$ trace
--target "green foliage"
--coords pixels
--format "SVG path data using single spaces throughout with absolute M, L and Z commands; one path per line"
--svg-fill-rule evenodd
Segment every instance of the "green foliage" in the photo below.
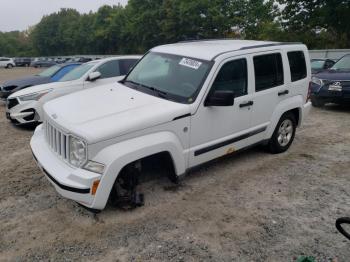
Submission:
M 0 55 L 15 56 L 31 56 L 35 55 L 46 56 L 82 54 L 107 54 L 142 53 L 157 45 L 191 39 L 216 38 L 236 38 L 281 41 L 302 41 L 311 48 L 350 48 L 350 24 L 347 19 L 350 15 L 350 0 L 344 0 L 207 0 L 129 0 L 127 6 L 102 6 L 96 13 L 80 14 L 75 9 L 62 9 L 58 12 L 43 17 L 41 21 L 33 28 L 24 32 L 16 32 L 0 33 Z

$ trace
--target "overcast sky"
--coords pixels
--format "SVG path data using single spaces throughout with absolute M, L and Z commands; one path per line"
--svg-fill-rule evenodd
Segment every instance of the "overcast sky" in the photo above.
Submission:
M 0 0 L 0 31 L 4 31 L 23 30 L 27 29 L 29 26 L 37 24 L 41 20 L 42 16 L 60 10 L 60 8 L 74 8 L 82 13 L 87 13 L 91 10 L 95 11 L 101 6 L 105 4 L 112 5 L 116 5 L 120 2 L 124 6 L 127 2 L 127 0 Z

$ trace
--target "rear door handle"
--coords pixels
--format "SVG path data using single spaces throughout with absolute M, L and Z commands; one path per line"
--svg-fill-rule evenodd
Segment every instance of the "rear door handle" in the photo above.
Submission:
M 281 96 L 289 94 L 289 90 L 283 90 L 285 91 L 278 92 L 278 96 Z
M 249 106 L 252 106 L 254 102 L 253 101 L 249 101 L 244 103 L 243 103 L 238 106 L 241 108 Z

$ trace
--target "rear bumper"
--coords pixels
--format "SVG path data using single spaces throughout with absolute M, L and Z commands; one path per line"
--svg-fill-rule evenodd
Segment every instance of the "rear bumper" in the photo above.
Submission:
M 308 102 L 304 104 L 302 108 L 302 118 L 300 122 L 300 125 L 302 125 L 307 117 L 310 111 L 312 106 L 311 103 L 312 102 Z
M 66 198 L 76 201 L 89 208 L 95 208 L 93 204 L 95 196 L 91 194 L 91 189 L 95 180 L 101 180 L 101 175 L 83 169 L 71 167 L 57 156 L 49 147 L 45 139 L 44 132 L 41 124 L 35 131 L 30 143 L 34 158 L 40 168 L 59 194 Z

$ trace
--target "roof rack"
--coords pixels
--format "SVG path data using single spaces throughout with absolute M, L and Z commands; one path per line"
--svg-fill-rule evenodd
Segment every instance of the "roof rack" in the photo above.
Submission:
M 235 38 L 218 38 L 216 39 L 191 39 L 179 41 L 176 43 L 187 43 L 194 42 L 209 41 L 227 40 L 241 40 L 243 39 Z

